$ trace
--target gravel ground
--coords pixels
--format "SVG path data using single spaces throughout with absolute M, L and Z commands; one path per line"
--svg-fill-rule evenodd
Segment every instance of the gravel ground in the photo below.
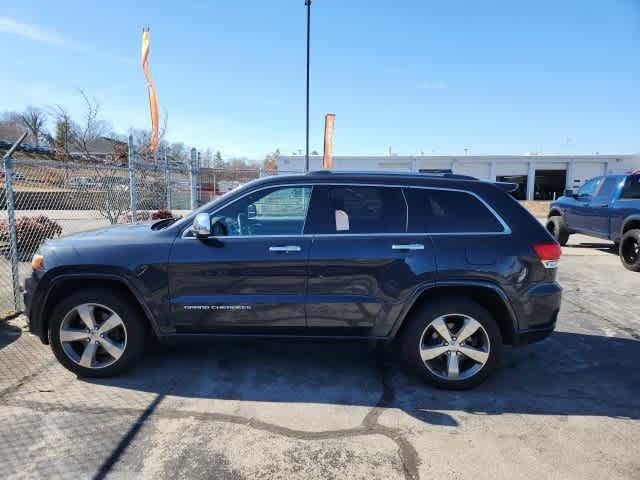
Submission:
M 97 381 L 79 380 L 58 365 L 47 347 L 22 329 L 25 319 L 17 318 L 0 331 L 0 478 L 132 478 L 214 478 L 218 479 L 301 478 L 387 479 L 400 478 L 554 478 L 563 479 L 640 478 L 640 375 L 637 368 L 640 355 L 640 275 L 624 270 L 608 244 L 575 235 L 560 262 L 560 280 L 566 291 L 557 331 L 546 341 L 520 349 L 508 349 L 501 370 L 482 386 L 466 393 L 434 390 L 403 371 L 393 358 L 380 359 L 365 345 L 353 343 L 250 341 L 214 341 L 151 349 L 140 366 L 124 377 Z

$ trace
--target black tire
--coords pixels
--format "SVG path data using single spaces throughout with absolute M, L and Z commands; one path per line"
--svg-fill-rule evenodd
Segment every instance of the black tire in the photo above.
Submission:
M 626 232 L 625 232 L 621 239 L 619 247 L 619 255 L 622 263 L 625 268 L 631 271 L 640 272 L 640 253 L 638 250 L 640 246 L 640 229 L 632 229 Z
M 501 333 L 492 315 L 483 307 L 477 303 L 465 297 L 451 296 L 425 303 L 412 313 L 405 326 L 401 341 L 401 349 L 405 363 L 410 369 L 429 383 L 439 388 L 454 390 L 462 390 L 472 388 L 483 382 L 500 363 L 502 355 L 503 346 Z M 465 315 L 474 319 L 483 327 L 489 340 L 488 358 L 480 370 L 468 378 L 454 379 L 446 379 L 433 373 L 421 357 L 422 340 L 423 334 L 430 326 L 431 322 L 444 315 L 457 314 Z M 452 353 L 448 353 L 444 355 L 447 359 Z M 462 361 L 470 362 L 469 358 Z
M 563 217 L 554 215 L 548 218 L 546 227 L 549 232 L 560 245 L 564 246 L 568 241 L 570 233 L 566 225 Z
M 131 368 L 143 353 L 147 337 L 147 327 L 139 308 L 127 298 L 112 292 L 94 289 L 88 289 L 76 292 L 60 301 L 54 308 L 49 325 L 49 341 L 54 354 L 60 363 L 66 368 L 80 377 L 108 377 L 120 374 Z M 99 368 L 87 368 L 80 365 L 67 354 L 60 339 L 60 327 L 68 313 L 82 304 L 96 304 L 106 307 L 116 313 L 122 321 L 126 330 L 126 340 L 123 353 L 113 364 Z

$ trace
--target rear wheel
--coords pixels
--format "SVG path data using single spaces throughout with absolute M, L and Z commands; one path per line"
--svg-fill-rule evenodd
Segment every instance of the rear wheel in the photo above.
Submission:
M 143 352 L 146 335 L 146 329 L 138 308 L 127 299 L 111 293 L 97 290 L 84 290 L 76 293 L 62 300 L 54 309 L 49 330 L 49 339 L 53 352 L 62 365 L 79 376 L 90 377 L 105 377 L 118 374 L 130 368 Z
M 570 235 L 568 228 L 567 228 L 563 217 L 554 215 L 548 218 L 546 227 L 549 232 L 560 245 L 566 245 Z
M 620 242 L 619 249 L 619 255 L 623 265 L 628 270 L 636 272 L 640 272 L 640 229 L 633 229 L 624 233 Z
M 464 297 L 449 297 L 438 301 L 425 304 L 413 313 L 403 334 L 402 349 L 405 362 L 424 379 L 435 386 L 447 389 L 465 389 L 474 387 L 484 381 L 499 363 L 502 351 L 502 340 L 500 332 L 491 314 L 480 305 Z

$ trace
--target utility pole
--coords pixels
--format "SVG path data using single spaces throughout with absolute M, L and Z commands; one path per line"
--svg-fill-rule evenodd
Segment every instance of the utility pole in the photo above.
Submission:
M 307 43 L 306 66 L 306 139 L 305 162 L 305 172 L 309 172 L 309 95 L 310 87 L 309 89 L 310 77 L 310 24 L 311 6 L 312 0 L 305 0 L 305 5 L 307 8 Z

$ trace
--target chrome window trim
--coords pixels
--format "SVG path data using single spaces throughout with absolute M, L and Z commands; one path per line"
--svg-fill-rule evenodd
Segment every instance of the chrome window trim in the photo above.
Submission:
M 405 229 L 408 229 L 409 211 L 404 189 L 422 189 L 457 192 L 473 196 L 484 205 L 503 227 L 503 231 L 499 232 L 426 232 L 368 233 L 350 233 L 316 234 L 284 235 L 227 236 L 222 238 L 229 239 L 291 238 L 336 237 L 366 237 L 409 236 L 485 236 L 510 235 L 512 230 L 503 218 L 487 202 L 474 192 L 459 188 L 453 188 L 411 185 L 398 185 L 343 182 L 307 182 L 301 183 L 269 185 L 254 189 L 226 204 L 208 213 L 211 217 L 221 210 L 249 195 L 262 190 L 283 187 L 311 187 L 311 191 L 303 225 L 303 233 L 306 223 L 314 186 L 355 186 L 389 188 L 400 188 L 407 208 Z M 186 235 L 193 229 L 189 225 L 182 233 L 181 238 L 194 240 L 198 237 Z

